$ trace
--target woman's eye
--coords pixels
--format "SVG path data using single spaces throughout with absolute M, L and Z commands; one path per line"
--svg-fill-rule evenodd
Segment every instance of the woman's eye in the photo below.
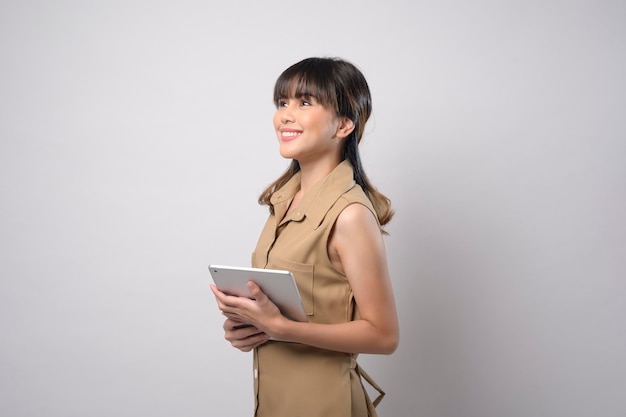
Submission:
M 311 102 L 306 100 L 302 100 L 301 103 L 302 106 L 310 106 L 311 104 Z
M 285 107 L 287 106 L 287 102 L 284 100 L 279 100 L 277 104 L 277 107 Z

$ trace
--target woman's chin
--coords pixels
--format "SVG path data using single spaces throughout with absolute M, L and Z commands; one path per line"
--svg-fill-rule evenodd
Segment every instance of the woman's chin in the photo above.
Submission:
M 296 159 L 296 153 L 287 149 L 284 149 L 284 147 L 282 145 L 279 150 L 281 156 L 286 159 Z

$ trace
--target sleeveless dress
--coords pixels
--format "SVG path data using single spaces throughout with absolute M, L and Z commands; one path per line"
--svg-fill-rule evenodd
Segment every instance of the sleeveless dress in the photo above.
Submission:
M 375 213 L 371 203 L 361 188 L 353 179 L 353 169 L 349 161 L 343 161 L 324 179 L 318 182 L 307 194 L 295 210 L 286 215 L 293 197 L 300 187 L 300 172 L 270 197 L 275 213 L 270 215 L 263 229 L 252 257 L 252 267 L 289 270 L 294 274 L 309 321 L 329 324 L 356 320 L 360 316 L 347 278 L 333 267 L 327 253 L 327 243 L 336 219 L 344 208 L 351 204 L 362 204 Z M 254 350 L 253 364 L 254 368 L 255 417 L 376 417 L 375 407 L 385 394 L 357 364 L 357 354 L 332 351 L 291 342 L 269 341 Z M 362 377 L 381 394 L 375 401 L 371 401 L 362 383 Z

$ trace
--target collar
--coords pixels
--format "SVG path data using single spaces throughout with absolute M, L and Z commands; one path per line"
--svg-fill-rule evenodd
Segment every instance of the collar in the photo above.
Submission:
M 296 173 L 287 183 L 273 194 L 270 201 L 273 206 L 276 218 L 281 224 L 290 221 L 304 221 L 304 219 L 308 219 L 315 230 L 320 225 L 324 217 L 330 208 L 337 200 L 342 195 L 354 187 L 355 183 L 354 178 L 353 168 L 349 161 L 344 160 L 330 173 L 323 179 L 319 181 L 314 186 L 304 197 L 295 211 L 286 216 L 285 215 L 294 196 L 300 188 L 301 176 L 301 172 Z

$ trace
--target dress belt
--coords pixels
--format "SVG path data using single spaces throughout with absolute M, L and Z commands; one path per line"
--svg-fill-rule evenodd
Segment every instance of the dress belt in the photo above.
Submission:
M 378 396 L 374 400 L 372 403 L 375 408 L 382 400 L 385 395 L 385 393 L 379 385 L 373 380 L 371 376 L 369 376 L 357 362 L 355 357 L 352 357 L 351 360 L 350 369 L 354 369 L 357 373 L 359 375 L 372 387 L 378 392 Z

